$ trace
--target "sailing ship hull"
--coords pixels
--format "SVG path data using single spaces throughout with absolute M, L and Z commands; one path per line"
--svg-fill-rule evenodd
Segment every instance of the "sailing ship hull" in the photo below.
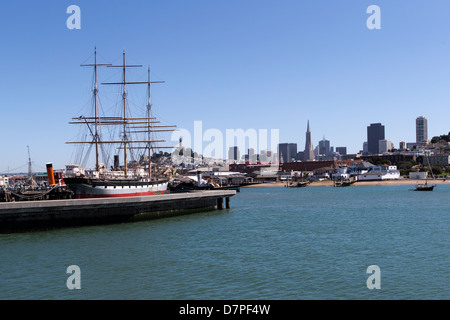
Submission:
M 74 192 L 75 198 L 91 198 L 114 197 L 121 197 L 144 196 L 158 195 L 167 193 L 168 180 L 145 181 L 143 180 L 109 180 L 75 177 L 73 178 L 65 178 L 64 180 L 67 186 Z

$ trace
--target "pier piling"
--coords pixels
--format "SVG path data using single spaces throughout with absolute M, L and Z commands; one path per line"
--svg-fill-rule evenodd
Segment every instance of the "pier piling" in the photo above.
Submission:
M 223 208 L 223 197 L 222 199 L 221 197 L 217 199 L 217 208 L 220 210 L 224 209 Z

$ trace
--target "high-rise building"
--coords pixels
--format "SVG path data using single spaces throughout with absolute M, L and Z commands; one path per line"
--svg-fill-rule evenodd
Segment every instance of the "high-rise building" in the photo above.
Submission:
M 423 116 L 418 116 L 420 117 L 416 118 L 416 143 L 419 144 L 426 144 L 427 140 L 428 140 L 427 127 L 427 118 L 426 118 Z
M 393 149 L 393 145 L 391 141 L 389 140 L 379 140 L 379 153 L 388 152 Z
M 379 148 L 379 141 L 385 139 L 385 126 L 380 123 L 374 123 L 367 127 L 367 131 L 368 153 L 371 154 L 378 154 L 380 153 Z
M 363 143 L 363 147 L 362 152 L 365 154 L 369 153 L 368 152 L 368 142 L 366 141 L 364 142 Z
M 307 127 L 306 138 L 304 154 L 304 161 L 310 161 L 314 160 L 314 153 L 313 149 L 311 133 L 310 128 L 309 121 L 308 119 Z
M 258 159 L 258 155 L 255 153 L 255 149 L 253 148 L 248 148 L 248 153 L 246 159 L 246 161 L 249 161 L 251 163 L 256 163 Z
M 327 155 L 329 154 L 331 150 L 330 146 L 330 142 L 329 140 L 325 140 L 325 138 L 322 139 L 324 140 L 319 141 L 319 155 Z
M 272 162 L 274 161 L 273 156 L 273 154 L 271 150 L 261 150 L 260 155 L 260 161 L 263 162 Z
M 296 159 L 297 153 L 297 144 L 295 143 L 281 143 L 278 145 L 278 149 L 279 161 L 284 163 L 289 162 L 291 162 Z
M 279 143 L 278 146 L 278 150 L 279 162 L 285 163 L 288 162 L 289 152 L 289 144 L 287 143 Z
M 290 143 L 289 146 L 289 162 L 296 160 L 297 154 L 297 144 L 295 143 Z
M 235 147 L 230 147 L 228 153 L 228 159 L 231 160 L 237 161 L 240 160 L 240 154 L 239 147 L 237 146 L 233 146 Z
M 347 147 L 336 147 L 336 152 L 340 154 L 341 155 L 346 155 L 347 153 Z

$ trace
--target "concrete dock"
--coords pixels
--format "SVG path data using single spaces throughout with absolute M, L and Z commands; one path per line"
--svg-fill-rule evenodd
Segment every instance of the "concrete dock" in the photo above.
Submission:
M 230 208 L 230 197 L 237 193 L 233 190 L 210 190 L 195 192 L 133 197 L 81 199 L 11 202 L 0 203 L 0 233 L 6 233 L 32 231 L 79 226 L 129 222 L 167 217 L 217 209 L 224 209 L 224 198 L 225 200 L 225 208 Z

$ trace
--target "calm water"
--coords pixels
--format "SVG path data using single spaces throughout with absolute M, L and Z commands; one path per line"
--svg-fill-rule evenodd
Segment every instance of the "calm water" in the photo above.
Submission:
M 411 192 L 408 186 L 356 186 L 345 188 L 321 187 L 295 188 L 246 188 L 231 199 L 231 209 L 152 221 L 96 227 L 88 227 L 35 233 L 0 235 L 0 299 L 232 299 L 283 299 L 288 300 L 311 299 L 450 299 L 449 265 L 450 213 L 450 185 L 440 185 L 432 192 Z M 69 290 L 65 284 L 69 275 L 65 272 L 69 265 L 79 265 L 81 272 L 81 290 Z M 369 290 L 365 284 L 369 275 L 366 271 L 369 265 L 378 265 L 381 270 L 381 290 Z

